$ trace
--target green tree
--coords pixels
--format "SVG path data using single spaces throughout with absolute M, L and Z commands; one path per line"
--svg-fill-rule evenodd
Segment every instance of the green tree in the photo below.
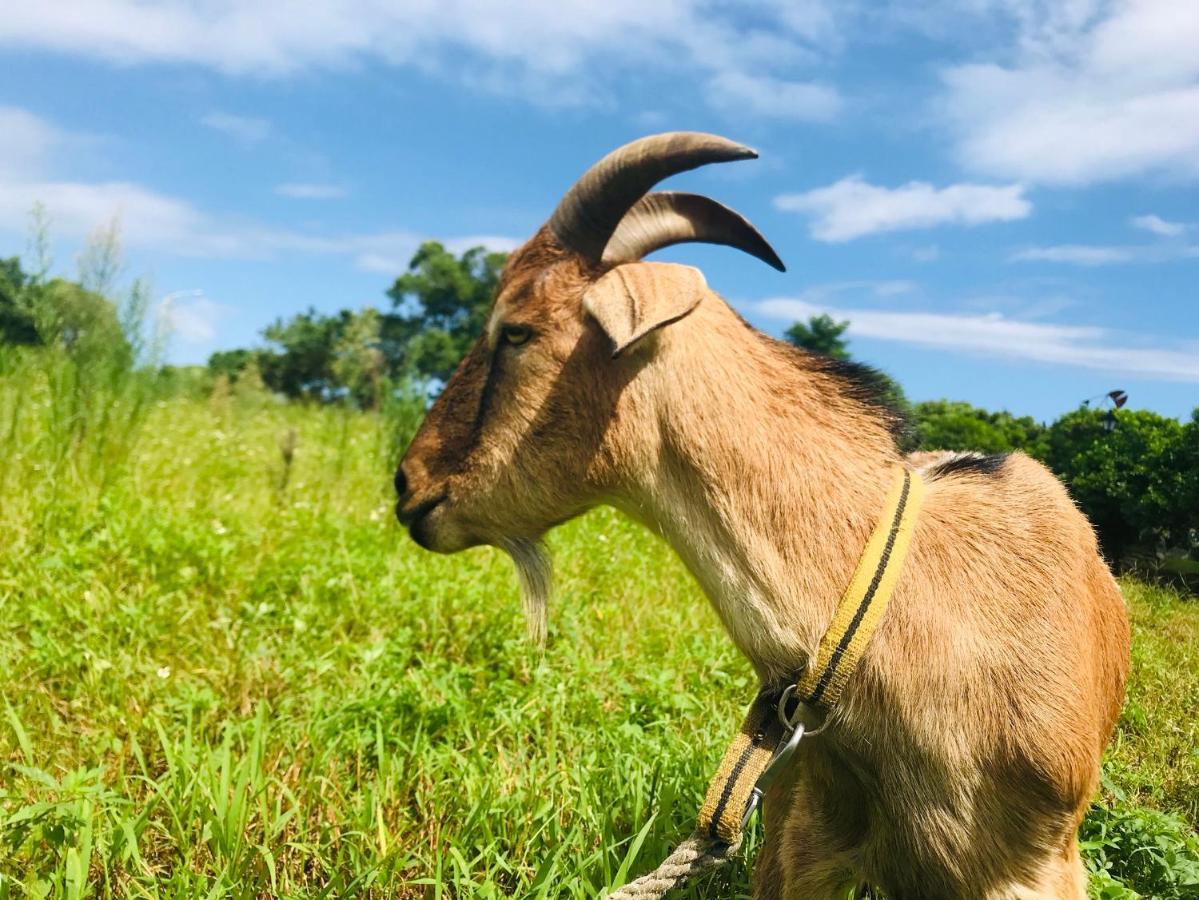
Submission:
M 473 247 L 457 257 L 438 242 L 423 243 L 412 259 L 407 272 L 398 277 L 387 293 L 393 303 L 393 312 L 380 320 L 380 343 L 392 374 L 411 374 L 423 379 L 447 380 L 482 329 L 507 255 Z
M 1000 453 L 1021 449 L 1033 455 L 1042 455 L 1046 429 L 1029 417 L 1017 417 L 1006 411 L 992 412 L 958 401 L 939 400 L 916 403 L 910 411 L 917 445 L 922 450 L 969 450 L 990 453 Z
M 785 339 L 797 347 L 839 359 L 849 359 L 846 340 L 842 336 L 850 325 L 849 321 L 836 321 L 830 316 L 824 313 L 809 317 L 808 323 L 796 322 L 785 333 Z
M 294 398 L 330 400 L 338 386 L 333 369 L 337 345 L 352 314 L 346 309 L 333 316 L 323 315 L 312 308 L 285 321 L 280 319 L 263 330 L 268 346 L 257 357 L 263 381 L 272 390 Z
M 1106 411 L 1083 407 L 1059 418 L 1048 431 L 1044 460 L 1065 483 L 1098 532 L 1106 556 L 1118 562 L 1134 551 L 1159 551 L 1189 543 L 1188 534 L 1196 528 L 1199 515 L 1187 496 L 1193 488 L 1193 474 L 1183 466 L 1189 450 L 1187 443 L 1191 426 L 1146 410 L 1122 410 L 1116 413 L 1114 428 L 1105 424 Z
M 378 409 L 386 386 L 386 362 L 381 347 L 381 317 L 378 311 L 372 308 L 367 308 L 352 316 L 345 325 L 336 346 L 332 369 L 335 380 L 359 406 L 365 409 Z
M 208 368 L 213 377 L 225 376 L 232 384 L 237 381 L 242 372 L 255 356 L 255 351 L 240 348 L 226 351 L 216 351 L 209 356 L 208 363 Z
M 30 305 L 38 333 L 43 343 L 60 346 L 76 359 L 92 361 L 103 360 L 117 364 L 121 369 L 132 366 L 132 349 L 127 339 L 115 305 L 104 296 L 86 289 L 76 282 L 56 278 L 35 287 Z
M 40 340 L 33 314 L 29 307 L 30 290 L 30 278 L 22 269 L 19 257 L 0 259 L 0 343 L 15 344 L 38 344 Z

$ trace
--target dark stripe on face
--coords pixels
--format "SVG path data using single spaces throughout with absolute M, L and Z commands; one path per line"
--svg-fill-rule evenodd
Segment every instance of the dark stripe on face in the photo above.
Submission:
M 479 399 L 475 417 L 471 427 L 470 436 L 470 445 L 473 449 L 478 444 L 486 418 L 494 397 L 499 376 L 500 352 L 500 344 L 498 343 L 488 353 L 486 375 Z M 479 344 L 483 344 L 482 338 Z

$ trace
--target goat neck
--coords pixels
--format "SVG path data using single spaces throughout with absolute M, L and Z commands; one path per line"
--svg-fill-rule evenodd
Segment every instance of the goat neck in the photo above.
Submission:
M 662 533 L 690 569 L 716 609 L 736 645 L 750 659 L 764 683 L 791 676 L 806 663 L 825 630 L 877 517 L 900 457 L 885 418 L 867 402 L 854 396 L 853 384 L 820 357 L 797 350 L 757 333 L 714 294 L 686 321 L 661 333 L 653 359 L 636 389 L 654 412 L 654 421 L 641 423 L 658 438 L 628 473 L 613 503 Z

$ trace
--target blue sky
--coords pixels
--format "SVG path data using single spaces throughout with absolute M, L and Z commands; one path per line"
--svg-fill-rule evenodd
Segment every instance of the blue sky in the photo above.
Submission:
M 57 269 L 66 273 L 90 231 L 119 215 L 130 273 L 150 276 L 158 309 L 172 323 L 171 360 L 201 363 L 213 349 L 253 344 L 265 323 L 305 308 L 386 306 L 385 291 L 422 239 L 509 248 L 535 231 L 576 176 L 599 155 L 641 134 L 678 128 L 714 131 L 756 146 L 762 159 L 688 173 L 672 182 L 731 204 L 758 224 L 789 266 L 785 275 L 725 248 L 675 247 L 662 256 L 703 266 L 709 282 L 758 326 L 777 335 L 797 318 L 824 311 L 851 320 L 852 353 L 895 374 L 915 399 L 950 397 L 1047 419 L 1111 389 L 1125 388 L 1135 405 L 1182 417 L 1199 404 L 1199 4 L 1162 0 L 927 0 L 923 3 L 783 0 L 714 4 L 690 0 L 583 0 L 256 3 L 60 0 L 8 9 L 0 24 L 0 255 L 25 252 L 29 209 L 41 201 L 51 216 Z

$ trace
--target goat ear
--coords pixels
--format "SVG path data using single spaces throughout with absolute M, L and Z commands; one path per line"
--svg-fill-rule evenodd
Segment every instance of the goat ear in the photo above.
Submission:
M 707 288 L 705 279 L 698 269 L 677 264 L 636 262 L 617 266 L 605 274 L 588 289 L 583 298 L 583 306 L 612 340 L 614 358 L 618 357 L 651 332 L 684 318 L 696 308 Z

